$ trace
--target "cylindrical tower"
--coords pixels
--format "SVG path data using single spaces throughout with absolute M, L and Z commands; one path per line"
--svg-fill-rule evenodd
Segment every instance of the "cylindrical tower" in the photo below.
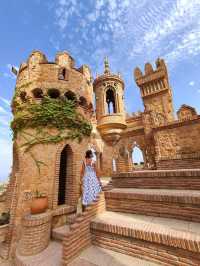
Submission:
M 99 130 L 101 135 L 107 143 L 113 144 L 119 139 L 122 132 L 126 127 L 125 117 L 124 102 L 124 83 L 120 76 L 121 75 L 112 74 L 110 70 L 109 65 L 107 57 L 104 62 L 104 74 L 99 76 L 95 79 L 93 84 L 96 100 L 97 129 Z

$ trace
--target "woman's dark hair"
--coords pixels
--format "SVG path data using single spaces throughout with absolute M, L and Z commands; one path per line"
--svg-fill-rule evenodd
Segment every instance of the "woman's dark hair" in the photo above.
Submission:
M 89 159 L 93 157 L 93 154 L 91 150 L 87 150 L 85 156 L 85 158 L 89 158 Z

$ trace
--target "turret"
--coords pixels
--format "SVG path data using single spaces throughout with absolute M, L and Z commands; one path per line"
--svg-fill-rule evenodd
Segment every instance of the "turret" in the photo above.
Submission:
M 54 62 L 49 62 L 46 57 L 42 52 L 38 51 L 33 51 L 29 57 L 27 61 L 21 64 L 17 78 L 15 97 L 14 96 L 12 107 L 13 105 L 13 112 L 15 112 L 16 106 L 28 102 L 26 101 L 32 102 L 36 101 L 39 103 L 45 95 L 51 98 L 58 98 L 62 97 L 70 100 L 74 100 L 82 109 L 83 113 L 93 113 L 93 107 L 92 103 L 93 99 L 93 89 L 91 79 L 91 72 L 88 66 L 86 65 L 81 66 L 79 69 L 75 68 L 75 61 L 68 52 L 64 51 L 56 54 Z
M 94 81 L 93 85 L 96 98 L 96 106 L 97 124 L 97 128 L 100 132 L 101 136 L 109 143 L 112 144 L 119 140 L 120 136 L 122 132 L 126 127 L 125 119 L 124 102 L 124 83 L 120 76 L 121 75 L 112 74 L 110 70 L 109 63 L 107 58 L 105 58 L 104 65 L 104 74 L 97 77 Z
M 145 63 L 145 73 L 143 74 L 141 70 L 137 67 L 134 71 L 134 76 L 136 83 L 140 89 L 140 91 L 143 101 L 145 107 L 145 111 L 151 111 L 154 121 L 154 125 L 158 125 L 174 120 L 171 88 L 170 88 L 167 69 L 166 65 L 163 59 L 158 58 L 156 61 L 156 67 L 155 71 L 150 63 Z

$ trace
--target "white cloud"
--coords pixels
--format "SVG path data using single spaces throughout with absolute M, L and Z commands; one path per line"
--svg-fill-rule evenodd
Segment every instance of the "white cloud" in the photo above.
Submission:
M 0 107 L 0 113 L 3 114 L 8 114 L 8 113 L 1 105 Z
M 8 106 L 10 107 L 10 103 L 11 105 L 10 101 L 0 96 L 0 100 Z
M 1 171 L 0 176 L 0 182 L 6 180 L 11 171 L 12 157 L 12 142 L 10 140 L 6 139 L 0 139 L 0 145 L 1 149 L 0 150 L 0 159 L 1 157 L 0 163 L 0 167 Z
M 190 86 L 194 86 L 195 82 L 194 81 L 190 81 L 189 84 Z
M 70 42 L 77 41 L 77 34 L 80 43 L 85 44 L 81 57 L 91 55 L 90 49 L 95 53 L 99 54 L 98 50 L 102 51 L 102 45 L 107 50 L 106 54 L 112 53 L 115 61 L 119 63 L 126 55 L 128 60 L 133 60 L 138 57 L 151 60 L 159 56 L 164 57 L 170 65 L 172 65 L 182 59 L 189 59 L 200 54 L 200 0 L 181 0 L 167 1 L 157 0 L 153 1 L 143 0 L 120 0 L 101 0 L 91 1 L 91 5 L 83 5 L 81 1 L 71 0 L 59 0 L 55 8 L 55 21 L 62 33 L 62 38 L 70 39 Z M 67 43 L 71 50 L 77 50 L 73 46 Z
M 9 127 L 9 126 L 11 119 L 9 117 L 5 116 L 0 116 L 0 126 L 4 126 Z

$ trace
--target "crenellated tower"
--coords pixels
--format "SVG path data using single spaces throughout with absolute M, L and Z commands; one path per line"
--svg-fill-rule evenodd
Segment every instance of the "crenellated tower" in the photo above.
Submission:
M 97 128 L 100 132 L 101 136 L 109 143 L 112 144 L 119 140 L 120 136 L 122 132 L 126 127 L 125 117 L 124 102 L 124 83 L 119 74 L 118 75 L 111 73 L 107 57 L 104 62 L 104 73 L 96 78 L 93 83 L 96 100 L 96 108 L 97 124 Z
M 155 71 L 150 63 L 145 63 L 145 74 L 143 75 L 141 70 L 137 67 L 134 71 L 134 77 L 137 85 L 139 86 L 145 109 L 146 112 L 150 112 L 153 119 L 154 125 L 161 125 L 167 122 L 174 121 L 173 107 L 172 98 L 172 94 L 170 86 L 168 77 L 168 73 L 166 65 L 163 59 L 158 58 L 156 62 L 156 69 Z

